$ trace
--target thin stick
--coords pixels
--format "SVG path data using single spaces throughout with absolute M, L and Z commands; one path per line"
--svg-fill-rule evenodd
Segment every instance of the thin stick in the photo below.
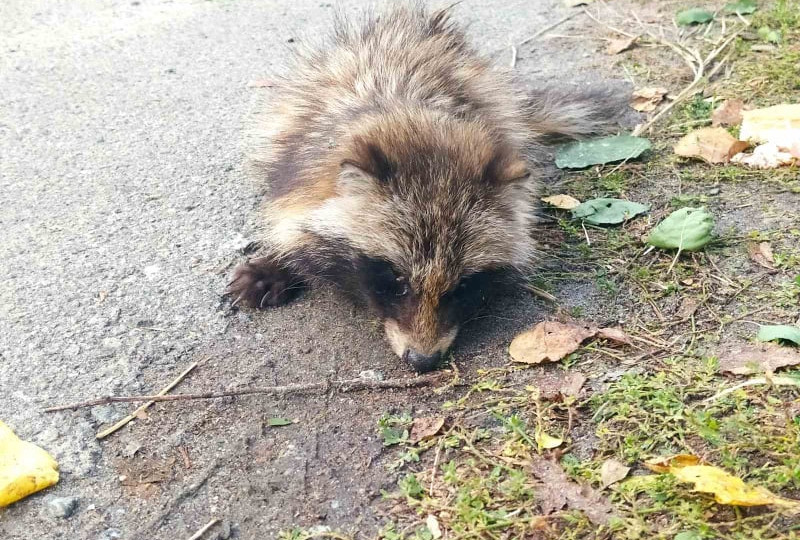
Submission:
M 564 23 L 581 13 L 582 12 L 575 12 L 546 27 L 541 29 L 531 36 L 525 39 L 519 43 L 519 47 L 533 41 Z
M 107 437 L 123 427 L 136 418 L 138 414 L 144 411 L 156 402 L 151 400 L 139 407 L 130 414 L 116 423 L 112 426 L 97 433 L 96 438 L 101 440 Z M 192 364 L 168 385 L 157 394 L 159 397 L 165 395 L 176 386 L 193 370 L 200 364 L 196 362 Z
M 201 538 L 209 529 L 219 522 L 219 518 L 214 518 L 205 525 L 191 536 L 188 540 L 197 540 Z
M 43 412 L 52 412 L 104 405 L 119 402 L 132 402 L 149 401 L 158 402 L 215 399 L 227 397 L 255 395 L 285 395 L 295 393 L 305 393 L 317 391 L 324 393 L 335 390 L 341 392 L 351 392 L 380 389 L 403 389 L 434 385 L 442 380 L 446 372 L 438 372 L 413 378 L 391 379 L 380 381 L 361 379 L 292 384 L 281 386 L 254 388 L 245 388 L 220 392 L 213 392 L 190 394 L 156 395 L 140 396 L 108 396 L 75 403 L 47 408 Z
M 510 68 L 513 69 L 515 68 L 517 60 L 517 46 L 516 48 L 513 44 L 510 46 L 511 50 L 511 55 Z
M 746 387 L 768 384 L 778 386 L 800 386 L 800 382 L 797 380 L 789 377 L 781 376 L 775 377 L 768 374 L 766 376 L 753 378 L 746 381 L 735 386 L 722 391 L 706 399 L 701 401 L 701 403 L 707 403 Z

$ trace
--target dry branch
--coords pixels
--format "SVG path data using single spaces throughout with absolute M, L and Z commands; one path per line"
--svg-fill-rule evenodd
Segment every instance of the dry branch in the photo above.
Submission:
M 136 396 L 108 396 L 75 403 L 47 408 L 43 412 L 53 412 L 105 405 L 112 403 L 149 401 L 158 402 L 213 399 L 253 395 L 281 395 L 316 392 L 324 393 L 335 391 L 342 393 L 382 389 L 402 389 L 431 386 L 443 381 L 448 372 L 437 372 L 431 374 L 410 378 L 381 380 L 355 379 L 347 380 L 292 384 L 281 386 L 254 388 L 246 388 L 217 392 L 185 394 Z

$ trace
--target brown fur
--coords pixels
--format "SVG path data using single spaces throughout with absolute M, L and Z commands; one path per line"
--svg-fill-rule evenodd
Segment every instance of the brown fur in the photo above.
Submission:
M 324 46 L 302 51 L 272 103 L 265 106 L 253 134 L 255 174 L 269 183 L 270 192 L 264 204 L 263 257 L 256 266 L 264 278 L 253 277 L 253 265 L 238 272 L 230 291 L 254 306 L 253 283 L 263 283 L 284 272 L 335 283 L 364 297 L 386 322 L 387 337 L 398 356 L 414 352 L 426 358 L 448 349 L 459 327 L 455 313 L 467 304 L 465 284 L 488 282 L 470 278 L 505 269 L 525 270 L 535 259 L 536 249 L 531 233 L 535 220 L 538 166 L 543 141 L 550 137 L 587 135 L 599 124 L 600 114 L 586 103 L 545 90 L 532 95 L 518 91 L 507 74 L 498 71 L 474 51 L 444 10 L 429 14 L 419 7 L 399 7 L 379 18 L 370 17 L 359 26 L 338 19 L 332 40 Z

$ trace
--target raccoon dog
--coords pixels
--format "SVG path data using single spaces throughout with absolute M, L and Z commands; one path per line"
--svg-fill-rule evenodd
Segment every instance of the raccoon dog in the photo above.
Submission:
M 608 92 L 562 95 L 552 91 L 524 92 L 470 47 L 462 31 L 451 21 L 446 10 L 431 13 L 418 5 L 397 7 L 380 17 L 370 17 L 356 25 L 340 17 L 326 46 L 300 52 L 271 103 L 262 110 L 255 130 L 254 171 L 270 187 L 263 209 L 262 255 L 238 267 L 226 292 L 239 302 L 259 309 L 287 302 L 300 283 L 329 282 L 365 301 L 383 321 L 387 339 L 395 353 L 419 372 L 433 370 L 456 336 L 461 322 L 478 308 L 487 290 L 500 274 L 523 273 L 535 260 L 537 169 L 541 161 L 543 144 L 554 137 L 574 138 L 608 129 Z

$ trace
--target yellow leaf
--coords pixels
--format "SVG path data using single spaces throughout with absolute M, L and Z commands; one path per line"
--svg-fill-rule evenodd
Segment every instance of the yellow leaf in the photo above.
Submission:
M 574 209 L 582 203 L 579 200 L 569 195 L 563 194 L 558 194 L 542 198 L 541 200 L 546 203 L 559 209 L 568 210 Z
M 717 467 L 706 465 L 689 465 L 671 470 L 672 474 L 681 481 L 695 483 L 695 491 L 714 494 L 716 501 L 721 504 L 744 506 L 777 505 L 782 506 L 795 506 L 800 505 L 800 501 L 791 500 L 780 497 L 761 487 L 751 487 L 739 478 L 731 475 Z
M 20 440 L 7 425 L 0 421 L 0 507 L 6 506 L 54 484 L 58 481 L 59 477 L 57 463 L 47 452 L 32 443 Z
M 541 449 L 550 449 L 555 448 L 559 446 L 563 443 L 562 439 L 554 437 L 548 434 L 541 430 L 536 430 L 534 438 L 540 450 Z
M 717 502 L 721 504 L 744 506 L 777 505 L 788 507 L 795 507 L 800 506 L 800 501 L 783 498 L 772 493 L 765 488 L 750 486 L 738 477 L 734 476 L 715 466 L 700 464 L 699 457 L 683 454 L 674 456 L 657 458 L 646 461 L 645 466 L 654 471 L 662 473 L 671 473 L 679 480 L 683 482 L 694 483 L 694 491 L 713 494 Z

